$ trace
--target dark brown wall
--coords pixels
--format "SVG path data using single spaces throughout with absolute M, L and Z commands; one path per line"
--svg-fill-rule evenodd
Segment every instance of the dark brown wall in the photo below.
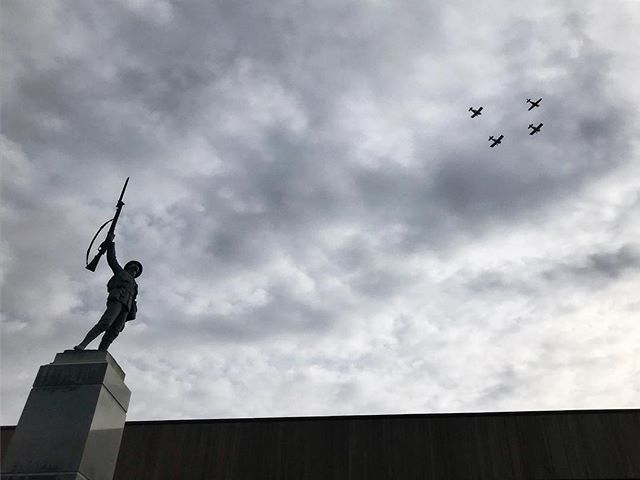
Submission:
M 459 478 L 490 479 L 548 478 L 563 479 L 640 478 L 640 410 L 612 410 L 606 411 L 533 412 L 515 413 L 364 416 L 260 419 L 127 422 L 114 480 L 205 479 L 225 480 L 288 479 L 346 480 L 453 479 Z M 3 440 L 10 435 L 10 428 L 3 428 Z

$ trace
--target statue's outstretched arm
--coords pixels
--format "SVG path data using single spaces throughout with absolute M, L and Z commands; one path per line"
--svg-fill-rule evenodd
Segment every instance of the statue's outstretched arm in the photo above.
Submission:
M 106 248 L 107 246 L 107 259 L 108 263 L 114 274 L 117 274 L 123 271 L 122 267 L 118 263 L 116 257 L 115 248 L 115 244 L 112 240 L 108 240 L 104 243 L 107 243 Z

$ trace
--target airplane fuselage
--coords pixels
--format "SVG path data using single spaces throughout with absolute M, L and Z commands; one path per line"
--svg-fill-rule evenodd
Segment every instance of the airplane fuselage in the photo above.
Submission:
M 492 136 L 489 137 L 489 141 L 490 141 L 494 142 L 489 146 L 492 148 L 501 143 L 501 142 L 504 137 L 504 135 L 501 135 L 496 139 Z
M 530 130 L 532 131 L 528 134 L 531 135 L 540 132 L 541 129 L 543 125 L 543 123 L 541 123 L 537 126 L 532 125 L 534 124 L 530 124 L 528 128 L 532 129 Z
M 469 111 L 472 112 L 471 118 L 475 118 L 477 116 L 481 115 L 481 110 L 482 112 L 483 107 L 479 107 L 478 109 L 473 109 L 473 107 L 471 107 L 470 106 Z
M 542 98 L 540 98 L 536 101 L 534 103 L 531 99 L 527 98 L 526 102 L 531 104 L 531 105 L 528 110 L 529 111 L 531 111 L 533 108 L 541 106 L 540 105 L 540 101 L 541 103 Z

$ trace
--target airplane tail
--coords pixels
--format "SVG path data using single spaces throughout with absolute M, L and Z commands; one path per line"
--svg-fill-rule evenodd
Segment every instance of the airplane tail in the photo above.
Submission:
M 531 100 L 532 99 L 528 98 L 527 97 L 526 102 L 531 102 Z
M 534 128 L 533 125 L 534 124 L 529 124 L 529 127 L 527 128 Z
M 495 140 L 493 136 L 490 136 L 488 140 L 491 140 L 489 141 L 494 140 Z

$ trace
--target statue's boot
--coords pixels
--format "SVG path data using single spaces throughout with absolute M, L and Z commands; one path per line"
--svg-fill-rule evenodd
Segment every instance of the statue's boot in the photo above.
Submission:
M 80 344 L 73 347 L 75 351 L 80 351 L 84 350 L 91 341 L 92 341 L 104 331 L 98 324 L 90 330 Z

